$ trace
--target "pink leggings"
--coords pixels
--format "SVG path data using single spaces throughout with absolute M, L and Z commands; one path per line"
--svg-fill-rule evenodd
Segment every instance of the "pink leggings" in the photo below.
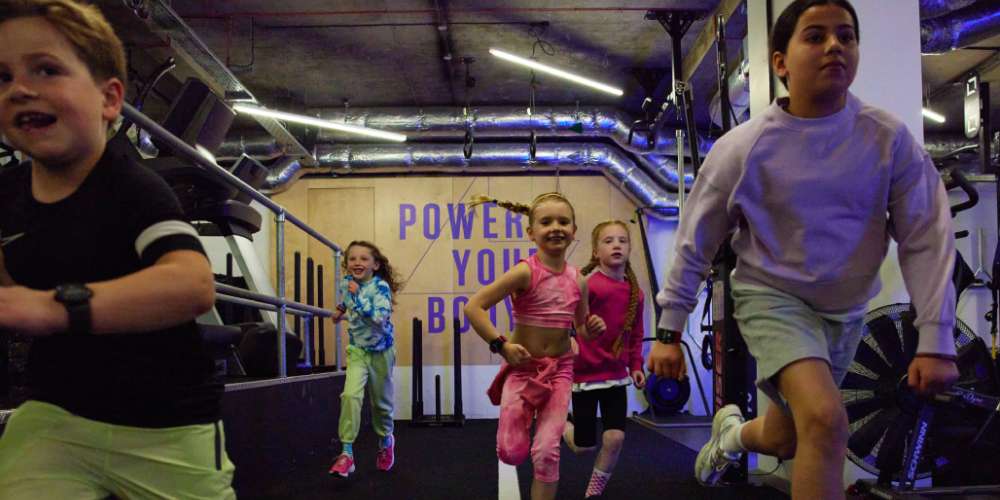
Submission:
M 497 455 L 502 462 L 512 465 L 518 465 L 527 459 L 530 447 L 535 479 L 544 482 L 557 482 L 559 477 L 560 443 L 565 426 L 571 392 L 573 369 L 573 357 L 571 353 L 557 358 L 535 358 L 518 367 L 511 369 L 503 385 L 497 439 Z M 530 430 L 533 417 L 537 417 L 534 443 L 531 442 Z

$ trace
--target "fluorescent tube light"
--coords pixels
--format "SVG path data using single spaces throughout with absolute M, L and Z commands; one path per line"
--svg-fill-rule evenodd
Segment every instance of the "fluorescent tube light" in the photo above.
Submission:
M 307 125 L 377 138 L 397 142 L 403 142 L 407 139 L 405 135 L 325 120 L 317 118 L 258 107 L 236 104 L 233 109 L 241 113 L 263 116 L 280 120 L 303 124 Z
M 946 120 L 944 116 L 927 108 L 922 108 L 922 113 L 924 117 L 928 119 L 937 123 L 945 123 Z
M 617 96 L 623 96 L 622 90 L 575 74 L 545 65 L 533 60 L 520 57 L 503 51 L 498 49 L 489 49 L 490 54 L 502 59 L 525 66 L 537 71 L 561 78 Z

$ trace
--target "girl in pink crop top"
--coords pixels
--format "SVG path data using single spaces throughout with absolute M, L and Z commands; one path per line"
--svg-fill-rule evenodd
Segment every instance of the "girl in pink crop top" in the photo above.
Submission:
M 601 334 L 606 328 L 603 319 L 589 314 L 586 284 L 575 268 L 566 262 L 566 252 L 575 235 L 576 227 L 573 206 L 559 193 L 546 193 L 536 198 L 531 206 L 482 198 L 473 203 L 491 202 L 515 212 L 528 215 L 528 234 L 539 250 L 535 255 L 520 262 L 494 282 L 476 292 L 465 308 L 466 316 L 478 335 L 490 344 L 490 349 L 504 358 L 501 368 L 488 393 L 492 401 L 500 406 L 497 440 L 497 452 L 499 460 L 517 466 L 530 456 L 534 467 L 533 500 L 555 498 L 558 486 L 560 441 L 566 422 L 573 375 L 573 354 L 570 348 L 569 332 L 574 329 L 585 338 Z M 500 334 L 490 320 L 488 310 L 508 296 L 512 297 L 514 312 L 514 331 L 510 341 Z M 536 422 L 534 444 L 529 433 L 533 418 Z
M 512 301 L 515 324 L 565 329 L 572 328 L 577 307 L 580 302 L 581 294 L 578 269 L 566 263 L 562 272 L 556 272 L 544 267 L 537 253 L 521 261 L 528 264 L 531 274 L 531 280 L 529 288 L 523 292 L 514 294 Z

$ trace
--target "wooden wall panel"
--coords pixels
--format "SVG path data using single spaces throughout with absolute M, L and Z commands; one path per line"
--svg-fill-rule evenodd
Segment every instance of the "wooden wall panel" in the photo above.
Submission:
M 466 205 L 472 195 L 483 194 L 500 199 L 529 203 L 536 195 L 558 189 L 570 199 L 576 211 L 578 230 L 567 259 L 580 268 L 588 262 L 591 254 L 590 233 L 595 224 L 610 218 L 628 221 L 634 218 L 635 207 L 619 190 L 600 176 L 559 176 L 435 177 L 397 177 L 304 179 L 274 198 L 335 242 L 345 247 L 352 239 L 369 239 L 381 248 L 406 283 L 398 298 L 393 317 L 397 333 L 398 365 L 411 365 L 411 326 L 413 317 L 422 318 L 424 329 L 424 361 L 426 365 L 450 365 L 452 361 L 452 318 L 456 313 L 462 320 L 463 364 L 499 364 L 460 314 L 465 300 L 480 287 L 493 281 L 534 248 L 526 233 L 528 219 L 492 205 L 480 206 L 471 213 Z M 325 281 L 327 304 L 331 304 L 334 283 L 329 252 L 319 243 L 306 244 L 304 235 L 290 229 L 286 245 L 288 266 L 295 249 L 323 264 L 328 270 Z M 633 241 L 632 263 L 643 289 L 649 291 L 649 282 L 638 227 L 629 223 Z M 502 303 L 496 307 L 496 325 L 504 333 L 510 328 L 508 304 Z M 332 359 L 332 328 L 327 324 L 328 359 Z M 650 326 L 652 299 L 647 293 L 646 324 Z M 291 270 L 289 266 L 288 289 L 291 297 Z

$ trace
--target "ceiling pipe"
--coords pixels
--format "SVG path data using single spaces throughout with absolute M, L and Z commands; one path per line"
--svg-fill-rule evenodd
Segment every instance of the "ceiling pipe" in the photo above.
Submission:
M 465 158 L 461 144 L 412 143 L 408 144 L 385 144 L 317 145 L 316 152 L 318 166 L 305 168 L 297 161 L 282 161 L 272 166 L 263 188 L 270 194 L 282 192 L 303 175 L 329 174 L 338 175 L 387 173 L 394 174 L 418 174 L 435 173 L 485 175 L 496 173 L 567 172 L 589 171 L 602 174 L 638 206 L 659 217 L 677 217 L 676 199 L 657 185 L 625 154 L 612 145 L 597 143 L 568 143 L 538 144 L 534 160 L 529 159 L 528 148 L 522 144 L 483 144 L 477 147 L 476 154 L 471 158 Z
M 250 136 L 240 135 L 238 139 L 231 139 L 224 142 L 214 154 L 218 160 L 235 161 L 245 154 L 259 161 L 268 162 L 286 156 L 286 152 L 272 135 L 258 133 Z
M 1000 33 L 1000 2 L 992 1 L 985 1 L 963 9 L 952 12 L 944 16 L 921 21 L 921 50 L 923 54 L 941 53 L 969 46 Z
M 968 139 L 961 133 L 950 134 L 942 133 L 926 133 L 924 140 L 924 148 L 930 156 L 934 159 L 942 158 L 960 150 L 967 150 L 971 147 L 978 147 L 978 142 L 973 140 Z
M 969 6 L 978 0 L 919 0 L 920 20 L 925 20 L 941 16 L 951 12 Z
M 667 155 L 676 155 L 676 139 L 671 131 L 662 131 L 655 139 L 655 149 L 650 150 L 648 138 L 643 133 L 637 133 L 629 140 L 629 128 L 634 121 L 624 113 L 609 107 L 580 108 L 570 107 L 536 108 L 530 117 L 523 107 L 474 107 L 468 116 L 462 116 L 458 109 L 439 107 L 423 109 L 405 108 L 374 108 L 328 109 L 312 110 L 310 114 L 318 113 L 321 118 L 337 122 L 406 134 L 409 142 L 418 142 L 423 139 L 442 139 L 462 141 L 469 129 L 477 140 L 486 137 L 528 141 L 532 131 L 539 137 L 569 137 L 585 139 L 608 139 L 635 156 L 638 163 L 663 189 L 676 190 L 678 179 L 675 160 L 662 160 Z M 270 138 L 248 139 L 241 136 L 240 141 L 227 141 L 219 149 L 216 156 L 221 159 L 234 159 L 244 154 L 257 158 L 257 151 L 274 151 L 274 143 Z M 322 130 L 317 137 L 317 143 L 352 143 L 363 139 L 336 131 Z M 698 138 L 700 152 L 704 156 L 715 142 L 713 138 L 702 136 Z M 688 187 L 694 184 L 693 175 L 685 174 L 685 182 Z M 476 142 L 473 155 L 482 147 Z
M 265 163 L 271 162 L 284 156 L 280 147 L 273 138 L 264 134 L 249 137 L 241 136 L 239 140 L 227 141 L 216 153 L 216 159 L 225 162 L 238 160 L 244 154 Z M 658 154 L 633 155 L 638 165 L 664 189 L 671 192 L 676 192 L 679 181 L 676 157 Z M 685 177 L 686 184 L 688 189 L 692 188 L 694 181 L 693 175 L 688 167 Z M 524 144 L 503 143 L 512 148 L 524 148 Z M 482 145 L 476 144 L 473 156 L 478 153 Z
M 470 126 L 476 137 L 512 137 L 512 132 L 522 133 L 525 138 L 533 131 L 539 136 L 578 137 L 608 137 L 625 150 L 635 154 L 659 153 L 664 154 L 676 154 L 676 141 L 672 130 L 665 130 L 657 135 L 653 149 L 644 134 L 635 134 L 629 141 L 629 129 L 634 120 L 625 113 L 611 107 L 536 107 L 530 116 L 523 106 L 479 106 L 469 109 L 469 116 L 463 116 L 460 109 L 454 107 L 408 108 L 352 108 L 347 111 L 337 108 L 312 110 L 310 114 L 318 114 L 323 119 L 406 134 L 409 141 L 424 138 L 461 138 Z M 339 132 L 323 130 L 319 135 L 319 142 L 358 142 L 360 138 Z M 714 143 L 714 138 L 699 136 L 699 152 L 705 155 Z

